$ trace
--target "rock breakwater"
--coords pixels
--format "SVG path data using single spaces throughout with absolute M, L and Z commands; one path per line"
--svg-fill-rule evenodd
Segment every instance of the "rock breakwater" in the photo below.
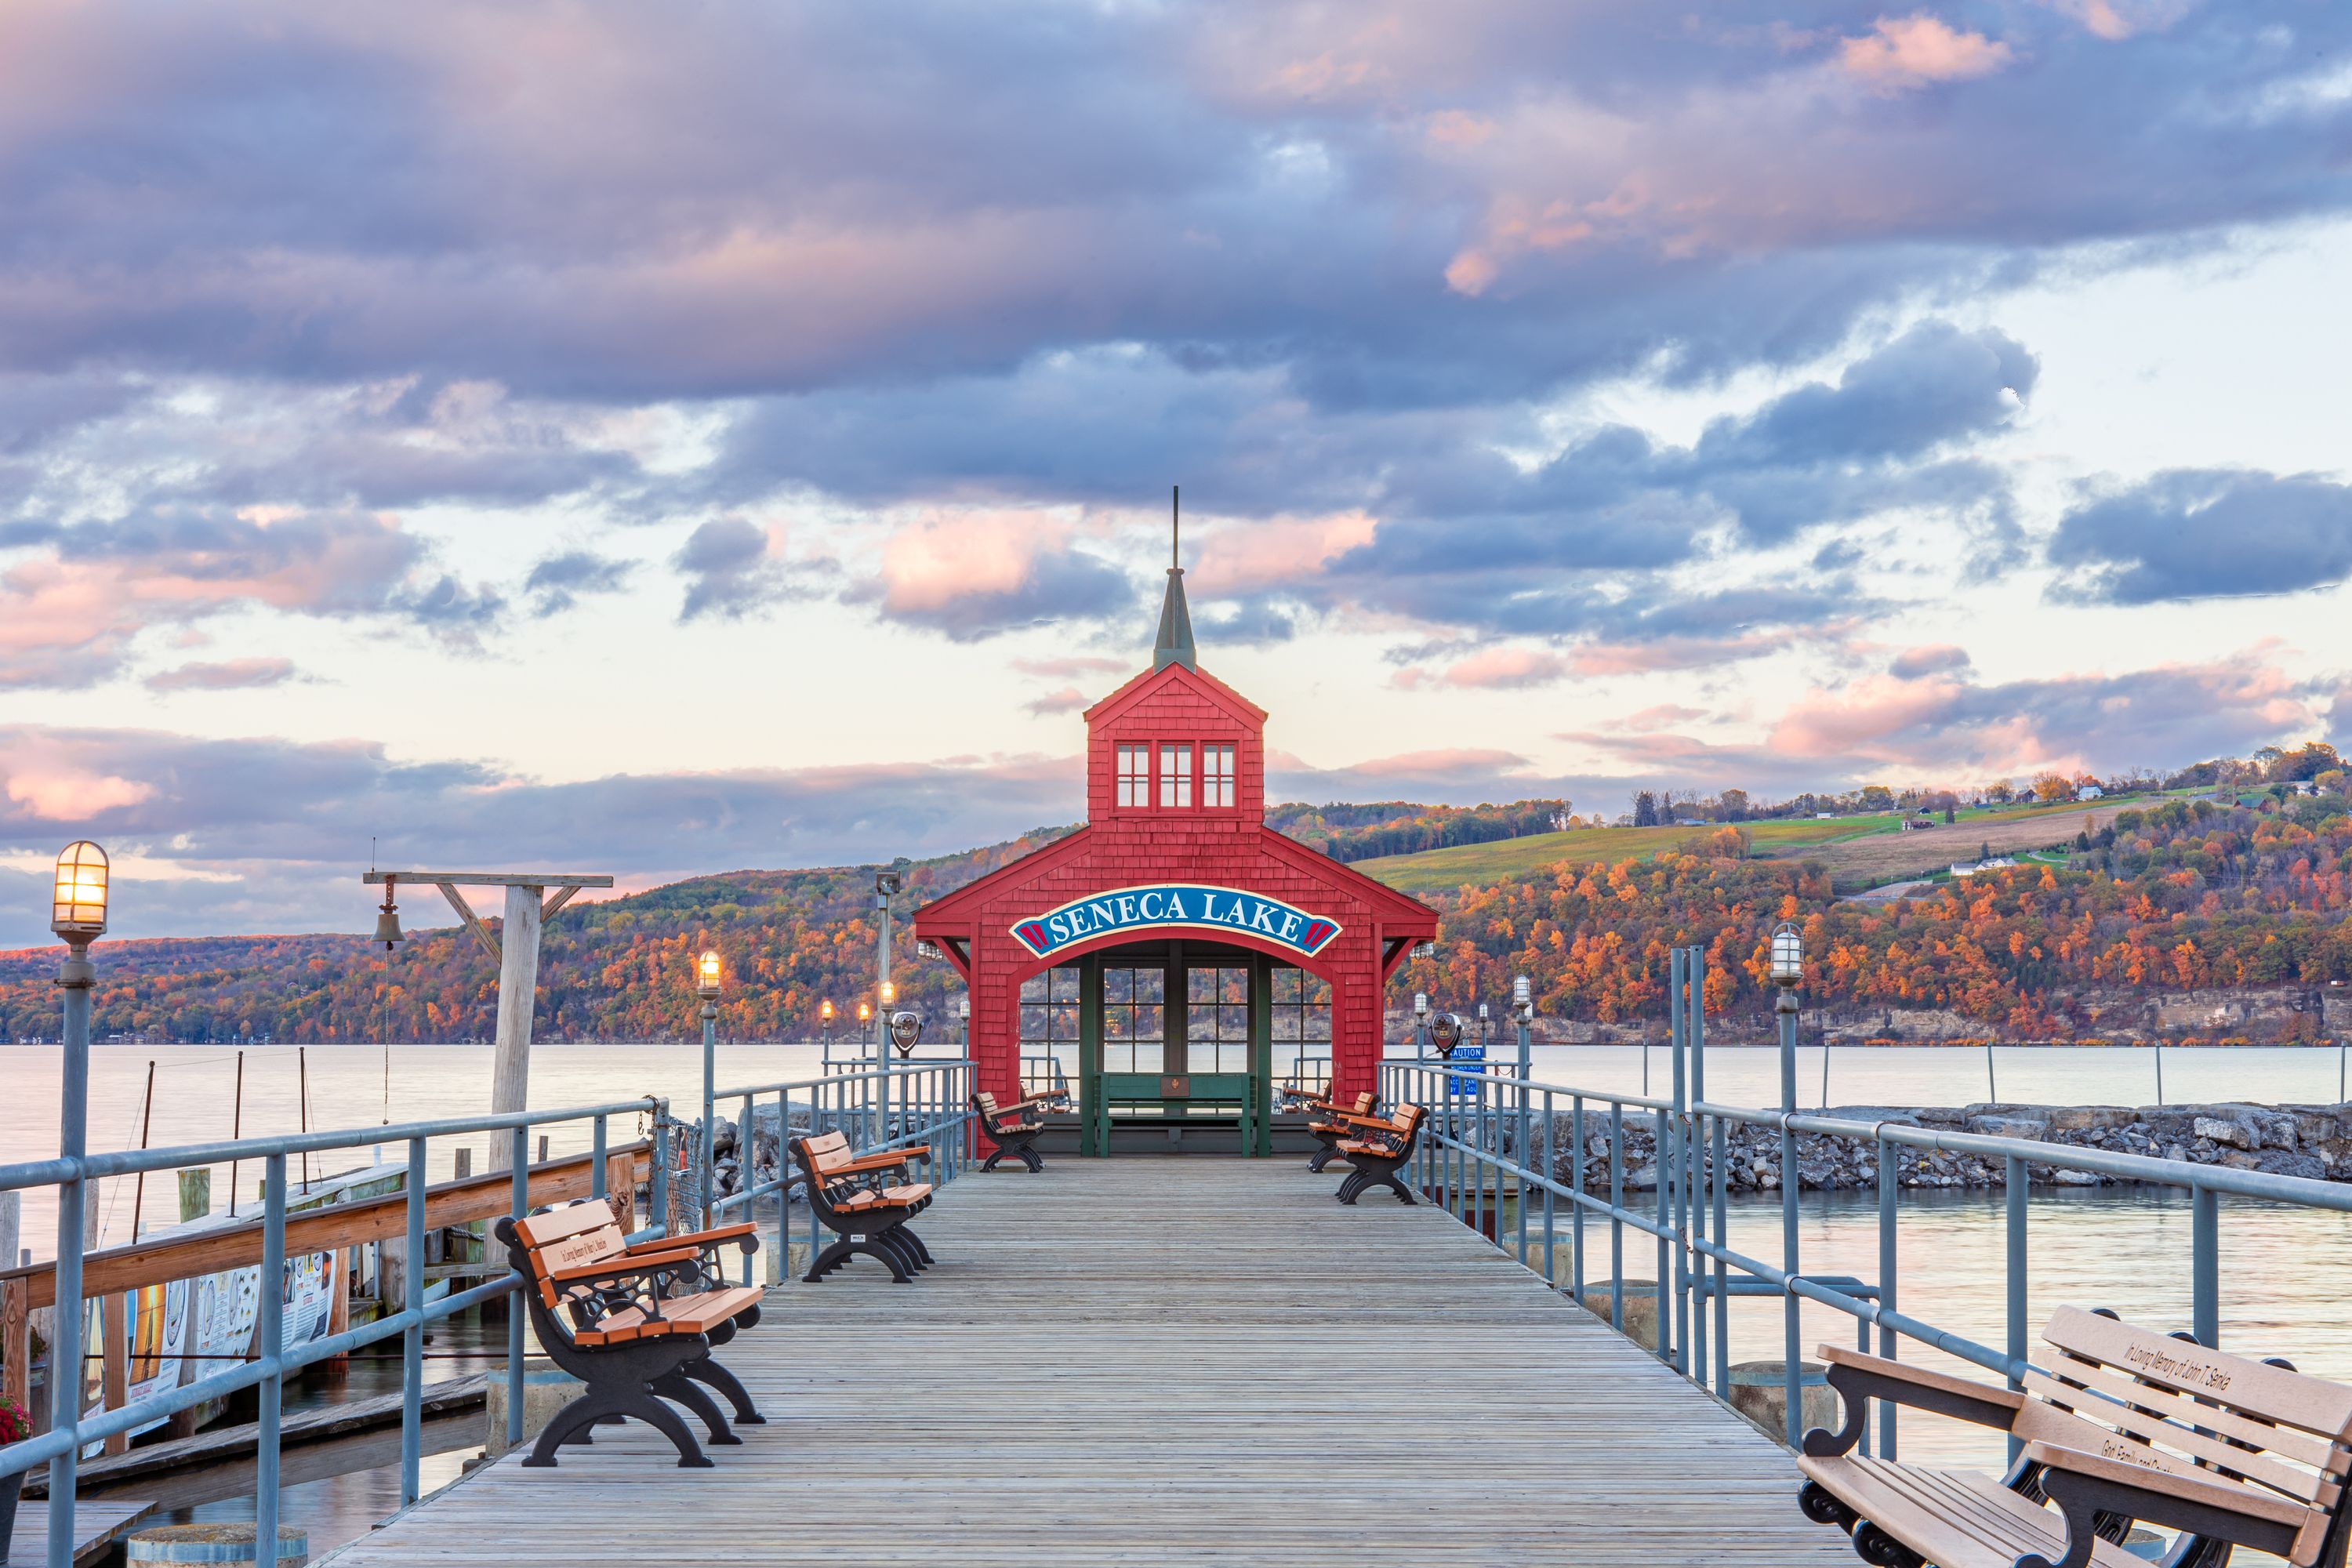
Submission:
M 1983 1103 L 1954 1108 L 1837 1107 L 1811 1113 L 1842 1120 L 1979 1134 L 2330 1181 L 2352 1181 L 2352 1105 L 2267 1105 L 2228 1103 L 2150 1107 L 2068 1106 Z M 1874 1188 L 1881 1177 L 1875 1140 L 1802 1134 L 1796 1142 L 1795 1176 L 1801 1189 Z M 1894 1181 L 1916 1188 L 2005 1187 L 2006 1162 L 1999 1157 L 1890 1145 Z M 1779 1130 L 1761 1124 L 1736 1124 L 1730 1129 L 1726 1156 L 1732 1190 L 1774 1191 L 1783 1184 Z M 1646 1112 L 1627 1119 L 1624 1132 L 1628 1190 L 1654 1190 L 1657 1178 L 1655 1139 Z M 1606 1117 L 1587 1115 L 1582 1179 L 1587 1191 L 1607 1192 L 1609 1147 Z M 2105 1174 L 2028 1163 L 2029 1180 L 2036 1184 L 2093 1186 L 2116 1184 Z M 1563 1115 L 1554 1126 L 1554 1168 L 1559 1180 L 1573 1181 L 1578 1154 L 1570 1121 Z

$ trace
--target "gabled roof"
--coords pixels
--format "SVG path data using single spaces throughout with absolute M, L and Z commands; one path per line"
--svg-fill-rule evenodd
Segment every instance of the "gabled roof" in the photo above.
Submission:
M 1192 665 L 1171 664 L 1140 673 L 1087 710 L 1082 716 L 1088 726 L 1118 715 L 1147 697 L 1171 685 L 1186 685 L 1201 692 L 1243 723 L 1261 727 L 1268 716 L 1266 711 L 1219 679 Z

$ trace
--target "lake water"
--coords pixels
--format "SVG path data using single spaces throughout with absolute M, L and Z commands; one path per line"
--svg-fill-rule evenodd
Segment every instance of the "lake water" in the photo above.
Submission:
M 2352 1292 L 2352 1217 L 2224 1199 L 2221 1237 L 2223 1347 L 2251 1353 L 2284 1355 L 2312 1373 L 2352 1382 L 2352 1324 L 2340 1307 Z M 2189 1323 L 2189 1208 L 2185 1194 L 2114 1190 L 2036 1192 L 2032 1200 L 2029 1315 L 2037 1326 L 2058 1303 L 2105 1307 L 2168 1330 Z M 480 1046 L 310 1047 L 247 1047 L 242 1127 L 247 1135 L 296 1131 L 300 1122 L 299 1067 L 307 1065 L 311 1127 L 469 1115 L 488 1105 L 491 1048 Z M 1904 1310 L 1997 1347 L 2005 1339 L 2003 1201 L 2000 1193 L 1910 1193 L 1900 1208 Z M 93 1049 L 89 1142 L 97 1151 L 137 1146 L 149 1061 L 157 1064 L 149 1142 L 157 1146 L 226 1138 L 236 1105 L 235 1050 L 210 1047 L 100 1046 Z M 699 1098 L 699 1047 L 666 1045 L 542 1045 L 532 1060 L 531 1103 L 556 1108 L 660 1094 L 685 1110 Z M 2340 1068 L 2336 1049 L 2168 1048 L 2163 1053 L 2167 1100 L 2335 1101 Z M 1983 1048 L 1836 1047 L 1828 1054 L 1830 1105 L 1963 1104 L 1987 1099 Z M 2154 1103 L 2153 1050 L 2000 1047 L 1992 1060 L 2001 1100 L 2042 1103 Z M 0 1047 L 0 1160 L 38 1158 L 55 1152 L 59 1053 L 55 1047 Z M 1805 1194 L 1802 1252 L 1807 1271 L 1877 1274 L 1875 1198 L 1867 1192 Z M 312 1524 L 315 1550 L 357 1533 L 394 1506 L 390 1473 L 373 1472 L 289 1490 L 289 1515 Z M 1640 1091 L 1644 1068 L 1639 1047 L 1540 1047 L 1533 1057 L 1538 1079 L 1595 1089 Z M 1914 1414 L 1904 1418 L 1904 1454 L 1926 1461 L 1999 1465 L 2000 1439 L 1954 1422 Z M 1708 1057 L 1710 1096 L 1729 1102 L 1767 1103 L 1779 1096 L 1775 1051 L 1717 1047 Z M 719 1047 L 720 1082 L 767 1082 L 814 1074 L 818 1047 L 768 1044 Z M 1734 1359 L 1777 1359 L 1781 1344 L 1778 1301 L 1733 1302 Z M 1752 1256 L 1779 1258 L 1779 1208 L 1769 1199 L 1734 1205 L 1732 1245 Z M 47 1192 L 26 1193 L 25 1243 L 40 1258 L 54 1252 L 54 1210 Z M 1802 1342 L 1853 1343 L 1851 1320 L 1808 1303 Z M 128 1240 L 132 1184 L 120 1180 L 100 1199 L 109 1244 Z M 1800 1051 L 1800 1104 L 1821 1103 L 1822 1050 Z M 148 1225 L 177 1217 L 169 1184 L 159 1179 L 146 1192 Z M 1628 1233 L 1627 1275 L 1654 1272 L 1654 1245 Z M 1591 1279 L 1607 1275 L 1606 1227 L 1588 1227 Z M 551 1132 L 555 1152 L 586 1149 L 591 1135 L 585 1123 Z M 1664 1094 L 1671 1067 L 1663 1047 L 1649 1058 L 1650 1087 Z M 432 1155 L 436 1179 L 450 1173 L 456 1141 L 438 1142 Z M 1970 1375 L 1974 1370 L 1907 1344 L 1905 1355 Z M 456 1471 L 455 1455 L 428 1462 L 428 1484 Z M 260 1172 L 247 1163 L 237 1184 L 250 1199 Z M 611 1130 L 615 1142 L 636 1135 L 633 1118 Z M 226 1170 L 215 1173 L 215 1203 L 225 1203 Z M 352 1391 L 371 1373 L 354 1366 Z

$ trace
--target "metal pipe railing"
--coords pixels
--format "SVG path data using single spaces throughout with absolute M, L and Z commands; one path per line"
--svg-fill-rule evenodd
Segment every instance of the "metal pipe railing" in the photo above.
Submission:
M 1608 1222 L 1611 1324 L 1624 1330 L 1624 1234 L 1651 1235 L 1662 1248 L 1656 1300 L 1659 1358 L 1723 1398 L 1730 1394 L 1729 1298 L 1760 1293 L 1782 1298 L 1784 1356 L 1791 1433 L 1800 1423 L 1801 1371 L 1791 1349 L 1800 1302 L 1811 1301 L 1853 1317 L 1866 1346 L 1871 1327 L 1878 1329 L 1877 1353 L 1893 1358 L 1906 1337 L 1981 1367 L 2017 1386 L 2030 1369 L 2031 1325 L 2026 1317 L 2030 1259 L 2029 1182 L 2036 1166 L 2182 1189 L 2191 1196 L 2191 1329 L 2200 1343 L 2218 1349 L 2221 1195 L 2352 1214 L 2352 1184 L 2017 1138 L 1717 1103 L 1704 1098 L 1702 955 L 1678 953 L 1672 969 L 1670 1027 L 1677 1057 L 1671 1100 L 1536 1080 L 1496 1079 L 1415 1059 L 1381 1063 L 1383 1094 L 1433 1107 L 1415 1168 L 1423 1184 L 1467 1224 L 1477 1224 L 1479 1201 L 1461 1198 L 1465 1184 L 1484 1190 L 1486 1174 L 1517 1183 L 1523 1218 L 1518 1257 L 1527 1262 L 1524 1227 L 1528 1192 L 1542 1194 L 1545 1255 L 1539 1271 L 1557 1287 L 1553 1217 L 1558 1203 L 1569 1205 L 1569 1288 L 1580 1303 L 1587 1290 L 1587 1214 Z M 1896 1150 L 1963 1154 L 2000 1164 L 2006 1184 L 2003 1343 L 1996 1348 L 1899 1310 Z M 1804 1272 L 1801 1258 L 1799 1136 L 1841 1139 L 1871 1145 L 1876 1161 L 1879 1279 L 1874 1284 Z M 1728 1246 L 1729 1129 L 1743 1124 L 1779 1133 L 1782 1260 L 1772 1264 Z M 1650 1113 L 1657 1183 L 1652 1203 L 1628 1206 L 1627 1113 Z M 1526 1093 L 1540 1100 L 1539 1133 L 1522 1132 L 1510 1149 L 1493 1132 Z M 1880 1457 L 1895 1458 L 1897 1435 L 1891 1409 L 1877 1423 Z M 1591 1148 L 1589 1107 L 1606 1109 L 1604 1153 Z M 1559 1101 L 1568 1102 L 1570 1146 L 1565 1160 L 1554 1142 Z M 1606 1196 L 1587 1191 L 1605 1175 Z
M 54 1159 L 0 1165 L 0 1192 L 52 1184 L 59 1188 L 58 1254 L 54 1266 L 58 1328 L 51 1349 L 49 1428 L 39 1436 L 0 1448 L 0 1478 L 47 1463 L 50 1474 L 50 1568 L 69 1568 L 74 1537 L 77 1457 L 83 1447 L 248 1387 L 259 1388 L 255 1495 L 257 1540 L 275 1540 L 280 1497 L 280 1426 L 285 1377 L 314 1363 L 397 1336 L 402 1345 L 402 1504 L 420 1495 L 423 1326 L 507 1295 L 517 1288 L 511 1274 L 427 1303 L 422 1299 L 427 1142 L 433 1137 L 508 1131 L 515 1215 L 529 1207 L 528 1140 L 530 1129 L 585 1120 L 593 1122 L 592 1192 L 604 1196 L 608 1119 L 616 1115 L 667 1116 L 667 1101 L 648 1098 L 604 1105 L 497 1114 L 97 1154 L 69 1151 Z M 87 1415 L 79 1409 L 84 1242 L 80 1215 L 89 1183 L 104 1177 L 257 1159 L 266 1169 L 255 1357 L 234 1367 Z M 284 1343 L 282 1295 L 287 1247 L 289 1155 L 407 1142 L 403 1308 L 362 1326 L 289 1350 Z M 521 1312 L 510 1314 L 507 1375 L 509 1442 L 520 1440 L 525 1342 Z M 656 1211 L 648 1235 L 661 1232 L 664 1150 L 657 1134 L 653 1163 Z

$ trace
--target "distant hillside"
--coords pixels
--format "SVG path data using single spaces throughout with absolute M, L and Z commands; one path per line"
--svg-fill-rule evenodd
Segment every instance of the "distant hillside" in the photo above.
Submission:
M 1757 956 L 1773 922 L 1794 919 L 1807 932 L 1810 1006 L 1945 1011 L 1988 1035 L 2037 1039 L 2093 1032 L 2115 997 L 2236 987 L 2331 987 L 2352 979 L 2352 820 L 2340 795 L 2247 808 L 2200 801 L 2005 813 L 1897 837 L 1888 817 L 1552 833 L 1360 863 L 1440 908 L 1437 955 L 1412 961 L 1398 982 L 1461 1007 L 1507 995 L 1511 973 L 1530 973 L 1546 1019 L 1612 1024 L 1656 1015 L 1669 946 L 1695 942 L 1710 948 L 1709 1008 L 1732 1013 L 1765 1005 Z M 810 1038 L 824 998 L 849 1013 L 872 984 L 871 867 L 725 873 L 559 913 L 543 942 L 539 1035 L 551 1039 L 678 1039 L 697 1030 L 690 961 L 706 945 L 721 951 L 732 979 L 720 1026 L 729 1038 Z M 468 1040 L 491 1035 L 497 970 L 462 928 L 441 926 L 388 956 L 357 935 L 239 937 L 105 943 L 97 1032 L 175 1040 Z M 1888 906 L 1839 901 L 1832 860 L 1847 850 L 1959 860 L 2001 833 L 2063 845 L 2048 858 L 1948 883 Z M 55 948 L 0 955 L 0 1038 L 56 1037 Z M 1055 827 L 981 850 L 903 865 L 902 913 L 1073 830 Z M 935 1015 L 958 984 L 945 962 L 921 959 L 908 941 L 896 961 L 904 998 Z M 2263 1026 L 2263 1038 L 2308 1038 L 2323 1010 L 2297 1004 Z M 433 893 L 403 895 L 411 926 L 436 917 Z
M 724 954 L 731 985 L 721 1009 L 721 1033 L 730 1037 L 799 1038 L 814 1035 L 818 1003 L 830 997 L 847 1017 L 874 982 L 873 866 L 784 871 L 743 871 L 695 879 L 604 902 L 568 907 L 549 921 L 542 941 L 538 1037 L 557 1039 L 675 1039 L 699 1033 L 691 973 L 692 956 L 709 946 Z M 403 919 L 414 938 L 391 955 L 359 935 L 258 936 L 105 942 L 93 1028 L 97 1035 L 144 1033 L 152 1039 L 391 1040 L 396 1042 L 488 1039 L 495 1032 L 496 966 L 463 926 L 425 926 L 449 912 L 434 889 L 404 889 Z M 57 1037 L 54 948 L 0 954 L 0 1040 Z M 895 906 L 901 915 L 1073 830 L 1063 826 L 963 854 L 903 864 L 904 886 Z M 910 1005 L 932 1005 L 961 986 L 944 961 L 920 958 L 910 937 L 894 952 L 894 975 Z

